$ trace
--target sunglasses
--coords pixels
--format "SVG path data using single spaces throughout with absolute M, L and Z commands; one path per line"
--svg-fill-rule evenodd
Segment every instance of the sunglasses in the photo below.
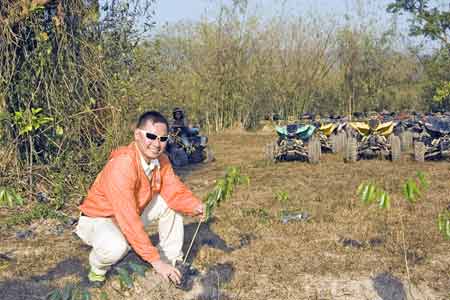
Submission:
M 141 129 L 138 129 L 145 133 L 146 137 L 150 140 L 155 141 L 153 140 L 159 139 L 160 142 L 167 142 L 169 138 L 169 136 L 159 136 L 149 132 L 147 132 Z

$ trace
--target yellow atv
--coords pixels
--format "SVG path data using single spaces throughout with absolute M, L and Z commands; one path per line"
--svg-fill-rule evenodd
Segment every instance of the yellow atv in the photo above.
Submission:
M 348 162 L 353 162 L 362 159 L 372 159 L 376 158 L 381 159 L 386 159 L 396 161 L 400 159 L 401 151 L 400 137 L 393 135 L 394 124 L 392 121 L 381 123 L 376 119 L 371 119 L 368 123 L 360 122 L 348 122 L 348 137 L 345 149 L 344 160 Z
M 344 147 L 346 143 L 345 123 L 336 123 L 330 122 L 332 123 L 325 123 L 318 126 L 318 135 L 320 140 L 321 148 L 322 153 L 338 153 L 343 152 Z

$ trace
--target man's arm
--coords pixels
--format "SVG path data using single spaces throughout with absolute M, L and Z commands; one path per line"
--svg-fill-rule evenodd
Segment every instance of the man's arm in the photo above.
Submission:
M 165 155 L 162 155 L 160 159 L 161 166 L 162 180 L 162 184 L 160 193 L 170 208 L 176 211 L 184 214 L 194 216 L 203 213 L 203 207 L 202 203 L 198 198 L 194 196 L 192 192 L 179 178 L 174 172 L 169 160 Z

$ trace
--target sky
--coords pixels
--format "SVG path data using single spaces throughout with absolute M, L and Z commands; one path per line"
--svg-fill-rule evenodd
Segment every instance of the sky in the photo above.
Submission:
M 403 45 L 421 45 L 422 49 L 427 52 L 436 47 L 436 43 L 419 37 L 415 38 L 408 37 L 409 28 L 408 15 L 394 16 L 386 11 L 387 6 L 395 0 L 248 0 L 248 10 L 249 14 L 254 14 L 265 17 L 276 16 L 288 16 L 292 17 L 318 15 L 333 18 L 333 20 L 337 20 L 337 24 L 345 24 L 349 22 L 355 22 L 362 23 L 370 21 L 375 22 L 376 26 L 382 31 L 392 24 L 391 20 L 395 18 L 397 23 L 398 28 L 403 34 Z M 201 20 L 205 16 L 210 19 L 217 15 L 219 4 L 231 5 L 234 0 L 157 0 L 154 5 L 155 15 L 153 19 L 156 23 L 156 31 L 167 23 L 171 24 L 181 21 L 196 21 Z M 448 6 L 448 0 L 430 0 L 434 4 L 438 3 Z
M 363 11 L 372 15 L 377 15 L 380 19 L 392 17 L 385 10 L 387 5 L 394 0 L 248 0 L 248 7 L 250 12 L 257 12 L 258 15 L 266 16 L 277 15 L 285 15 L 300 16 L 308 14 L 320 12 L 325 15 L 335 15 L 343 17 L 345 14 L 356 15 L 359 7 L 364 7 Z M 231 4 L 233 0 L 156 0 L 155 9 L 156 14 L 154 19 L 158 27 L 167 23 L 171 23 L 188 20 L 193 21 L 200 20 L 202 16 L 214 16 L 217 12 L 217 7 L 221 4 Z

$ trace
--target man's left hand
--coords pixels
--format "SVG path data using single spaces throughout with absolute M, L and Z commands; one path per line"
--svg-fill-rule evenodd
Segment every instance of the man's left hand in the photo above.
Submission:
M 206 219 L 206 207 L 204 203 L 200 204 L 194 208 L 194 216 L 199 216 L 201 221 L 205 221 Z

